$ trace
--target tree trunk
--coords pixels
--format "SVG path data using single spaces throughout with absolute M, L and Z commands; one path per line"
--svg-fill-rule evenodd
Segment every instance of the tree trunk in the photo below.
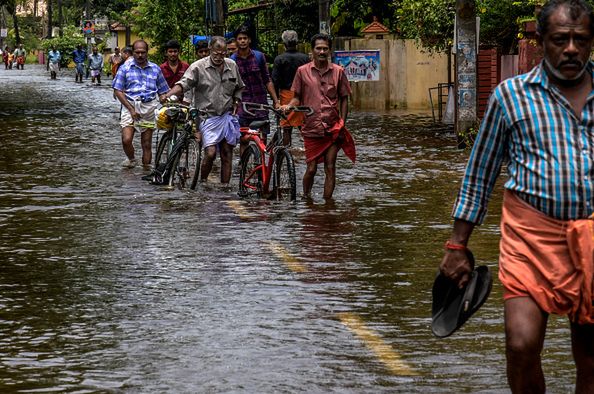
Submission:
M 53 8 L 52 6 L 53 0 L 48 0 L 47 3 L 48 26 L 47 38 L 52 38 L 53 18 Z
M 34 0 L 33 5 L 33 14 L 36 18 L 38 15 L 38 0 Z
M 16 12 L 16 4 L 15 6 L 12 10 L 13 23 L 15 32 L 15 37 L 16 45 L 17 47 L 20 43 L 21 45 L 21 40 L 19 31 L 18 20 Z
M 63 17 L 62 0 L 57 0 L 58 12 L 58 18 L 59 36 L 62 37 L 63 35 Z

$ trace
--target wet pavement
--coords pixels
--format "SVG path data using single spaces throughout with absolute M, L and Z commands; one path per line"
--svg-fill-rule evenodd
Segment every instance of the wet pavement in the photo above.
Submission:
M 220 188 L 216 179 L 195 191 L 167 190 L 140 180 L 142 169 L 124 169 L 118 122 L 119 105 L 108 88 L 75 83 L 71 71 L 62 71 L 57 81 L 50 80 L 43 67 L 27 65 L 24 71 L 0 69 L 0 261 L 0 392 L 145 392 L 314 392 L 393 393 L 461 392 L 506 393 L 501 287 L 497 279 L 488 302 L 459 332 L 446 339 L 436 339 L 430 332 L 431 287 L 451 223 L 449 215 L 468 153 L 455 149 L 453 134 L 433 125 L 429 114 L 354 112 L 347 123 L 358 144 L 358 162 L 355 166 L 340 155 L 334 205 L 322 202 L 322 169 L 315 182 L 313 203 L 300 199 L 294 204 L 238 199 L 235 176 L 232 190 Z M 570 352 L 567 320 L 551 317 L 543 358 L 549 393 L 572 393 L 575 374 Z M 487 222 L 476 230 L 470 245 L 479 264 L 488 264 L 496 276 L 500 192 L 495 193 Z M 299 181 L 304 172 L 304 157 L 298 140 L 294 151 Z

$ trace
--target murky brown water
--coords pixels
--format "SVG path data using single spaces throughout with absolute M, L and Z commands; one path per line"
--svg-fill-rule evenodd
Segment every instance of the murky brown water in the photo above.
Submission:
M 29 67 L 23 71 L 0 69 L 0 264 L 0 392 L 367 392 L 507 392 L 504 361 L 501 290 L 497 280 L 489 300 L 463 329 L 446 340 L 435 339 L 430 332 L 430 289 L 451 223 L 449 215 L 467 154 L 453 148 L 453 136 L 433 127 L 428 116 L 397 113 L 353 113 L 348 125 L 358 141 L 359 162 L 354 166 L 341 158 L 335 206 L 323 205 L 321 176 L 315 187 L 315 204 L 281 205 L 265 201 L 247 202 L 213 184 L 195 192 L 167 191 L 140 180 L 142 169 L 123 170 L 117 118 L 119 107 L 108 88 L 77 85 L 66 70 L 58 81 L 51 81 L 40 66 Z M 572 392 L 574 377 L 565 319 L 551 319 L 544 356 L 549 392 Z M 496 273 L 500 193 L 494 196 L 489 221 L 475 233 L 471 244 L 479 263 L 488 264 Z M 388 362 L 340 319 L 344 311 L 354 314 L 388 346 Z M 402 376 L 389 367 L 395 354 L 416 374 Z M 303 152 L 295 151 L 299 179 L 303 173 Z

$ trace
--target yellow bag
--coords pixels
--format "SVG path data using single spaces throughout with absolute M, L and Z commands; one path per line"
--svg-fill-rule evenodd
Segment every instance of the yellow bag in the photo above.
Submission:
M 168 114 L 166 113 L 167 109 L 166 107 L 162 107 L 162 108 L 158 110 L 158 113 L 156 118 L 156 122 L 157 128 L 162 129 L 169 129 L 173 128 L 173 124 L 172 120 Z

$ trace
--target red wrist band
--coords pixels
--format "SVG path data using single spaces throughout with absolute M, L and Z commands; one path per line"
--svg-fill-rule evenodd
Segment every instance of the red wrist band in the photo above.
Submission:
M 465 245 L 452 243 L 449 239 L 448 241 L 446 241 L 444 246 L 446 250 L 456 250 L 465 251 L 468 249 Z

